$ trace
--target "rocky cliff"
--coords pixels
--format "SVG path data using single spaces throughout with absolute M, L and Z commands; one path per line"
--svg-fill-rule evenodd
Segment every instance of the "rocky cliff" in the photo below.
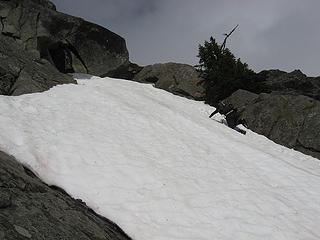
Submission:
M 44 59 L 51 63 L 58 70 L 63 73 L 75 72 L 88 73 L 93 75 L 106 76 L 117 71 L 117 69 L 124 68 L 129 65 L 129 58 L 125 40 L 116 34 L 102 27 L 79 18 L 57 12 L 54 4 L 46 0 L 0 0 L 0 30 L 1 34 L 14 40 L 16 48 L 20 51 L 24 51 L 31 55 L 33 59 Z

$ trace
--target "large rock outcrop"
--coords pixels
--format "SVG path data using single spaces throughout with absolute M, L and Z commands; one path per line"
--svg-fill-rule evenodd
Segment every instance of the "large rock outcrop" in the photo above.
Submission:
M 175 94 L 184 96 L 192 98 L 196 100 L 203 100 L 204 98 L 205 91 L 203 83 L 204 82 L 200 75 L 195 68 L 189 65 L 176 63 L 166 63 L 164 64 L 160 64 L 150 65 L 145 67 L 137 74 L 135 76 L 133 80 L 138 82 L 147 83 L 154 83 L 155 87 L 163 89 Z
M 249 128 L 254 131 L 267 137 L 277 143 L 292 148 L 320 159 L 320 101 L 301 95 L 293 95 L 277 93 L 268 94 L 264 93 L 258 95 L 244 90 L 239 90 L 223 101 L 230 104 L 241 113 L 241 117 L 245 120 Z
M 72 83 L 76 83 L 73 78 L 60 72 L 46 60 L 37 58 L 34 54 L 27 52 L 13 39 L 0 34 L 0 94 L 5 95 L 18 95 L 28 93 L 39 92 L 44 91 L 58 84 Z
M 128 65 L 128 53 L 124 39 L 116 34 L 102 27 L 79 18 L 73 17 L 56 11 L 54 6 L 50 1 L 44 0 L 0 0 L 0 30 L 2 34 L 12 38 L 21 45 L 22 49 L 29 51 L 41 58 L 46 59 L 54 65 L 62 73 L 75 72 L 87 73 L 100 76 L 102 75 L 107 76 L 110 72 L 114 72 L 118 69 Z
M 116 78 L 129 80 L 133 80 L 136 75 L 143 69 L 143 67 L 131 62 L 129 62 L 129 64 L 122 67 L 113 72 L 111 72 L 107 75 L 110 77 Z
M 0 151 L 0 240 L 24 240 L 28 239 L 39 240 L 55 240 L 59 239 L 64 240 L 72 240 L 76 239 L 89 240 L 128 240 L 130 239 L 120 228 L 110 221 L 96 214 L 91 210 L 81 201 L 73 199 L 61 190 L 55 187 L 50 187 L 43 183 L 29 170 L 21 165 L 12 157 Z
M 258 91 L 254 92 L 263 92 L 268 93 L 276 91 L 277 92 L 281 92 L 286 94 L 297 95 L 303 95 L 308 96 L 315 99 L 320 100 L 320 77 L 316 78 L 312 77 L 308 77 L 299 70 L 294 71 L 289 73 L 283 71 L 277 70 L 266 70 L 268 71 L 263 71 L 259 73 L 259 81 L 255 82 L 254 84 Z

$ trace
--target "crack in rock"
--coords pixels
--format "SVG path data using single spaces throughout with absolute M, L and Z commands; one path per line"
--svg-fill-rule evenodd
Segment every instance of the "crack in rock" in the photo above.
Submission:
M 4 26 L 4 20 L 5 18 L 4 17 L 0 17 L 1 30 L 1 34 L 3 32 L 5 24 Z
M 89 71 L 88 67 L 87 67 L 85 62 L 77 50 L 76 47 L 74 47 L 68 39 L 65 39 L 69 46 L 69 50 L 76 56 L 81 63 L 85 69 L 87 74 L 89 73 Z

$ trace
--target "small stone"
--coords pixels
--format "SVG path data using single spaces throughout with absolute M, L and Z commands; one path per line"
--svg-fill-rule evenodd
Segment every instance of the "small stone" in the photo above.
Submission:
M 17 225 L 14 225 L 15 230 L 21 235 L 25 237 L 30 239 L 32 236 L 29 232 L 29 231 L 22 227 Z

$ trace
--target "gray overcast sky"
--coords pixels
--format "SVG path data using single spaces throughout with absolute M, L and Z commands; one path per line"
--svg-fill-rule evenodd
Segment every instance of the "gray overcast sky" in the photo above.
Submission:
M 156 0 L 53 0 L 59 11 L 80 17 L 103 26 L 117 33 L 126 39 L 131 61 L 135 62 L 141 65 L 172 61 L 193 64 L 198 62 L 197 54 L 198 44 L 208 40 L 211 35 L 221 42 L 223 38 L 222 34 L 231 30 L 236 24 L 240 25 L 239 29 L 234 33 L 228 43 L 228 47 L 233 51 L 236 56 L 248 63 L 251 68 L 257 71 L 264 69 L 277 68 L 288 71 L 299 69 L 311 76 L 320 76 L 320 0 Z

